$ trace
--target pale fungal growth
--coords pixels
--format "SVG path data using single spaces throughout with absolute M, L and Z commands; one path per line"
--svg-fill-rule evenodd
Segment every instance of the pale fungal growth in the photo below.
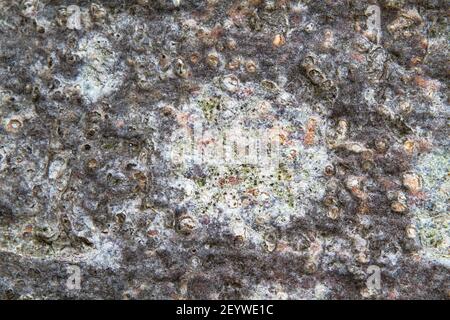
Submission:
M 81 16 L 80 7 L 76 5 L 71 5 L 66 8 L 67 19 L 66 26 L 68 29 L 75 30 L 80 30 L 82 29 Z

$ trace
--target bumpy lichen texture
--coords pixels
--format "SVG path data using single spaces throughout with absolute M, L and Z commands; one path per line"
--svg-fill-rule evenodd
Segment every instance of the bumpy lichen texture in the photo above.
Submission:
M 369 299 L 449 298 L 449 226 L 450 158 L 448 150 L 448 8 L 445 0 L 412 1 L 404 0 L 357 1 L 295 0 L 180 0 L 92 1 L 0 0 L 0 297 L 6 299 Z M 74 267 L 79 267 L 79 286 L 71 286 Z M 379 283 L 373 282 L 372 270 L 380 270 Z

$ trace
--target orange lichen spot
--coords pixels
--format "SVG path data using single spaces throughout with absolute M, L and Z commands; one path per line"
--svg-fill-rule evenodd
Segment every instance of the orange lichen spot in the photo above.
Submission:
M 272 44 L 276 47 L 280 47 L 284 45 L 286 41 L 285 40 L 284 36 L 280 34 L 276 34 L 274 38 Z

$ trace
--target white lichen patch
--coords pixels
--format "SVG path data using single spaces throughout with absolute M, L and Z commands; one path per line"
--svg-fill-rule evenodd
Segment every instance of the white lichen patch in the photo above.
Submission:
M 91 251 L 80 260 L 90 265 L 103 269 L 109 268 L 114 270 L 120 268 L 121 263 L 122 259 L 122 250 L 119 245 L 115 242 L 110 240 L 104 239 L 99 239 L 96 249 Z
M 219 80 L 216 85 L 203 86 L 197 98 L 181 106 L 177 116 L 180 125 L 178 130 L 173 133 L 172 144 L 163 148 L 166 158 L 174 164 L 178 169 L 170 183 L 171 187 L 183 189 L 185 196 L 182 204 L 192 209 L 189 213 L 199 219 L 204 216 L 224 227 L 231 234 L 251 243 L 274 250 L 277 244 L 267 244 L 264 234 L 256 229 L 276 227 L 282 230 L 288 226 L 292 219 L 304 217 L 324 195 L 325 189 L 322 169 L 329 163 L 326 146 L 323 142 L 325 129 L 325 124 L 318 120 L 314 120 L 314 128 L 310 124 L 312 119 L 317 119 L 309 104 L 295 104 L 290 94 L 279 88 L 278 100 L 282 108 L 292 108 L 293 116 L 283 117 L 277 116 L 275 107 L 268 101 L 250 96 L 246 99 L 238 99 L 227 91 L 221 89 Z M 187 172 L 191 171 L 197 165 L 205 173 L 204 177 L 188 177 Z M 242 84 L 251 90 L 263 90 L 258 85 Z M 271 125 L 260 125 L 263 119 L 270 119 Z
M 123 80 L 124 74 L 120 69 L 122 62 L 119 62 L 117 54 L 112 48 L 107 38 L 98 34 L 94 34 L 81 39 L 77 53 L 83 62 L 80 74 L 74 82 L 75 85 L 79 85 L 82 96 L 90 102 L 95 102 L 100 98 L 106 95 L 111 94 L 118 89 Z

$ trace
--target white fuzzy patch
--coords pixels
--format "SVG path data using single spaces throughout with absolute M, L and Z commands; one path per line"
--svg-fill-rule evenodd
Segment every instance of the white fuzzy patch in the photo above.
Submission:
M 89 100 L 91 102 L 96 102 L 99 98 L 112 93 L 121 85 L 124 76 L 122 71 L 118 70 L 116 64 L 118 60 L 117 54 L 112 49 L 108 40 L 102 36 L 96 34 L 95 36 L 82 39 L 79 49 L 78 54 L 85 62 L 79 76 L 74 82 L 80 86 L 81 92 L 85 99 Z

